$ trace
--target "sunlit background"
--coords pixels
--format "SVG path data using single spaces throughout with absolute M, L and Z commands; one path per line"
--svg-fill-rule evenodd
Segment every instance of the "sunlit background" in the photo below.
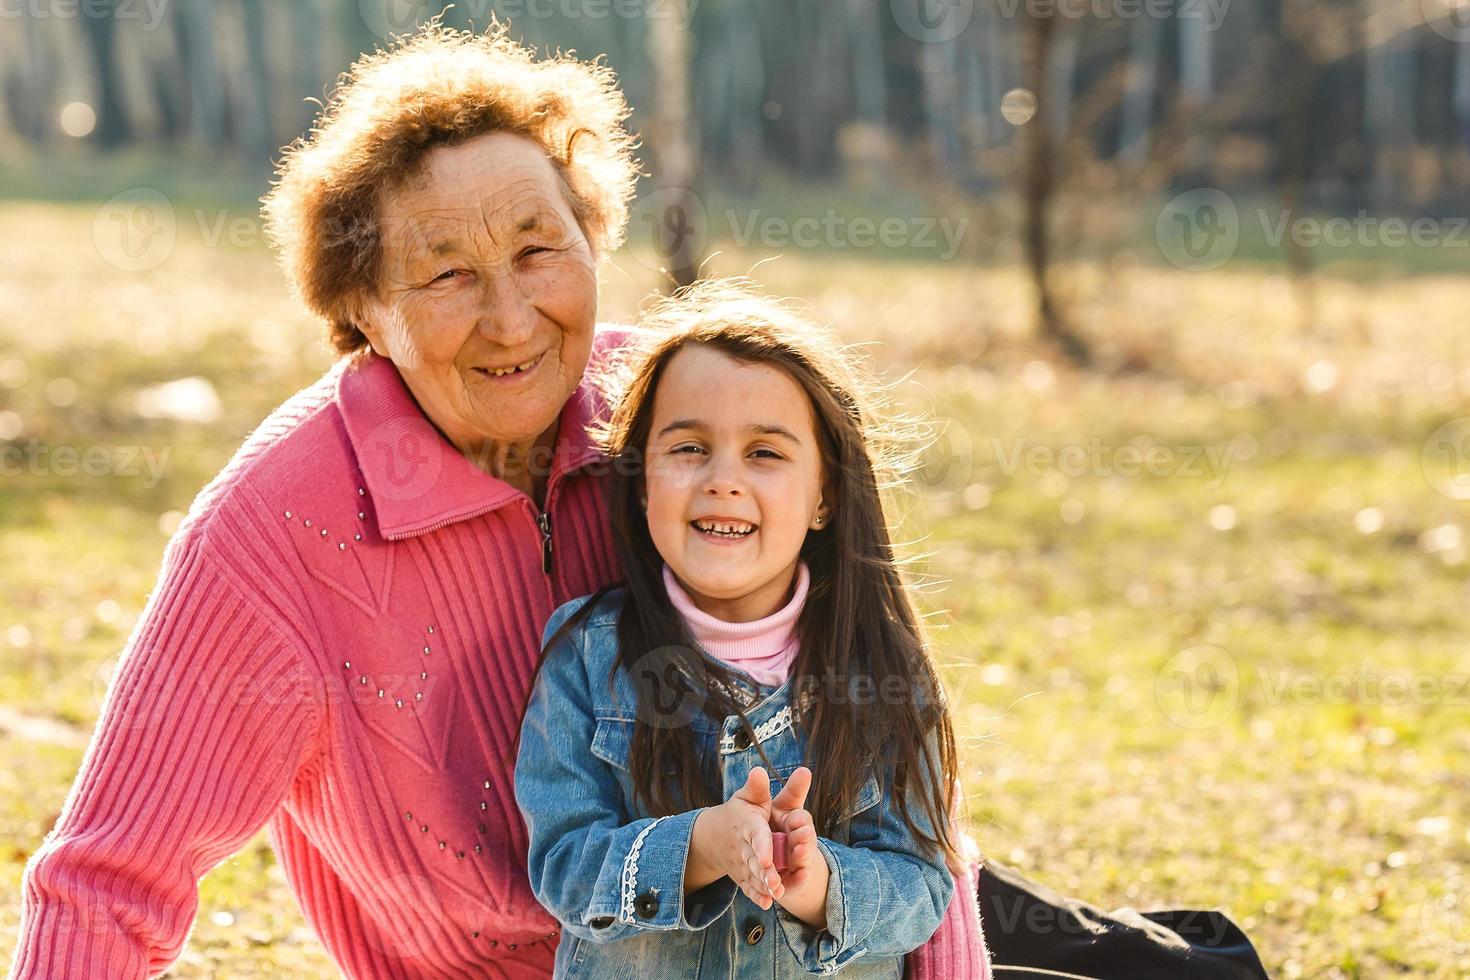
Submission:
M 1470 5 L 1430 0 L 467 0 L 444 13 L 447 24 L 483 29 L 496 16 L 530 44 L 607 58 L 634 107 L 646 170 L 627 246 L 603 269 L 602 317 L 629 322 L 649 295 L 702 274 L 743 273 L 808 304 L 896 380 L 902 404 L 935 416 L 940 434 L 892 511 L 956 698 L 971 813 L 982 850 L 1045 883 L 1103 906 L 1223 907 L 1249 931 L 1273 977 L 1470 976 L 1470 576 L 1470 221 Z M 440 12 L 440 4 L 386 0 L 0 0 L 0 930 L 6 963 L 18 928 L 20 872 L 57 815 L 166 543 L 192 498 L 268 411 L 331 363 L 322 333 L 285 290 L 256 214 L 277 150 L 305 130 L 335 77 L 357 56 Z M 262 835 L 203 880 L 200 919 L 171 977 L 333 976 Z

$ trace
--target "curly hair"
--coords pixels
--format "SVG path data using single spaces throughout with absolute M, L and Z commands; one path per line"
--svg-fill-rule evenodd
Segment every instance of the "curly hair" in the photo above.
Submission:
M 507 132 L 525 136 L 543 148 L 562 179 L 574 215 L 597 255 L 605 255 L 622 243 L 638 169 L 634 140 L 624 125 L 630 111 L 612 70 L 598 61 L 582 61 L 561 52 L 543 57 L 507 36 L 505 25 L 496 23 L 481 34 L 448 28 L 435 20 L 412 35 L 396 38 L 386 49 L 364 55 L 340 76 L 312 131 L 285 148 L 270 191 L 262 198 L 265 226 L 292 287 L 308 308 L 328 322 L 332 348 L 345 355 L 367 347 L 367 339 L 352 320 L 351 300 L 376 288 L 381 258 L 380 195 L 416 174 L 431 149 L 461 143 L 488 133 Z

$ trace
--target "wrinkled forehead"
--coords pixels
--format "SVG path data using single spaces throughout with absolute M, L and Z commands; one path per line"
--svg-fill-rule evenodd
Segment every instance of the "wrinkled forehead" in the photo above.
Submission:
M 384 191 L 379 203 L 379 234 L 385 253 L 407 257 L 452 248 L 501 249 L 529 234 L 559 238 L 569 234 L 576 225 L 566 188 L 552 161 L 528 140 L 526 152 L 515 146 L 512 153 L 468 155 L 457 153 L 462 147 L 432 152 L 419 172 L 401 184 Z

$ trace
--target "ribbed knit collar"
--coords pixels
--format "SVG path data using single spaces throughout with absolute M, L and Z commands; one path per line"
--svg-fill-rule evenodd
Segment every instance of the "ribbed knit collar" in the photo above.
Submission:
M 371 352 L 346 366 L 338 380 L 337 401 L 382 537 L 392 539 L 411 536 L 490 511 L 526 493 L 476 467 L 428 421 L 392 361 Z M 594 356 L 582 381 L 562 408 L 547 489 L 548 499 L 552 485 L 561 475 L 599 457 L 602 453 L 585 429 L 602 402 L 596 387 L 588 378 L 596 361 Z
M 805 561 L 798 561 L 792 598 L 781 608 L 762 619 L 740 623 L 726 622 L 699 609 L 667 564 L 663 565 L 663 579 L 672 604 L 685 619 L 695 640 L 712 656 L 748 672 L 761 684 L 778 684 L 783 682 L 798 648 L 796 625 L 809 589 L 809 572 Z

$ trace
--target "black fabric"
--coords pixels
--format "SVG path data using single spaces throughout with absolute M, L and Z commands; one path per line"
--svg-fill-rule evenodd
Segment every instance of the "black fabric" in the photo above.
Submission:
M 1222 912 L 1196 910 L 1138 911 L 1127 908 L 1108 913 L 1079 900 L 1066 898 L 1002 865 L 988 860 L 980 870 L 978 892 L 984 934 L 992 956 L 994 980 L 1031 980 L 1035 978 L 1074 978 L 1078 980 L 1270 980 L 1246 934 Z

